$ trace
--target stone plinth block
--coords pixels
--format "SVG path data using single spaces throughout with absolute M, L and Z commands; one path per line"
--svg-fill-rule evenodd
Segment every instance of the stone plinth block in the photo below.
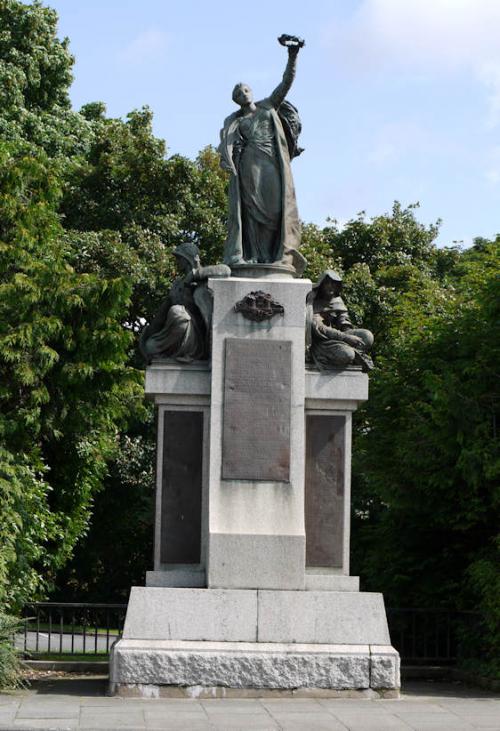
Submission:
M 205 642 L 191 643 L 121 640 L 113 648 L 110 679 L 112 690 L 116 691 L 118 684 L 128 686 L 137 684 L 150 686 L 174 685 L 185 686 L 282 689 L 308 688 L 339 689 L 366 689 L 370 687 L 370 655 L 368 646 L 355 647 L 328 645 L 314 646 L 306 645 L 247 643 L 223 643 Z
M 198 589 L 143 587 L 132 587 L 123 635 L 124 639 L 193 640 L 238 642 L 332 644 L 366 645 L 371 644 L 388 646 L 390 642 L 382 594 L 341 591 L 313 591 Z
M 211 537 L 210 570 L 211 587 L 237 586 L 246 589 L 257 589 L 262 588 L 277 589 L 302 588 L 304 584 L 304 571 L 303 567 L 305 548 L 305 537 L 300 535 L 269 535 L 219 534 L 213 533 Z
M 128 605 L 123 635 L 124 639 L 160 639 L 235 641 L 256 641 L 257 594 L 255 591 L 190 589 L 178 588 L 132 587 Z
M 382 593 L 372 593 L 317 591 L 259 591 L 258 604 L 258 642 L 285 642 L 343 644 L 379 644 L 389 645 L 390 641 Z
M 121 639 L 112 649 L 110 661 L 110 693 L 127 696 L 158 697 L 173 689 L 176 694 L 191 697 L 223 697 L 230 688 L 234 697 L 256 697 L 266 697 L 276 692 L 294 691 L 294 695 L 325 697 L 329 695 L 392 691 L 391 697 L 397 697 L 400 685 L 398 653 L 392 647 L 361 645 L 318 645 L 275 643 L 159 641 L 127 640 Z
M 360 403 L 368 399 L 368 376 L 357 367 L 351 367 L 345 369 L 319 372 L 311 369 L 306 370 L 305 379 L 305 395 L 307 408 L 331 409 L 336 408 L 349 411 L 354 411 Z
M 194 396 L 209 396 L 211 375 L 208 363 L 182 364 L 170 361 L 161 361 L 154 362 L 146 368 L 145 381 L 145 392 L 148 397 L 158 400 L 165 399 L 170 400 L 177 395 L 187 398 Z
M 400 660 L 399 653 L 390 645 L 381 646 L 377 645 L 370 646 L 371 660 L 371 687 L 375 689 L 398 688 L 400 685 Z

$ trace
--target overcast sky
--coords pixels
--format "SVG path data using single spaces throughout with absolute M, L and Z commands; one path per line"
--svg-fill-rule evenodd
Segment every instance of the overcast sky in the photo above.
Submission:
M 299 108 L 303 124 L 302 146 L 307 149 L 293 164 L 301 219 L 322 225 L 329 216 L 344 222 L 364 209 L 370 216 L 389 211 L 395 198 L 405 204 L 420 201 L 419 220 L 428 223 L 443 218 L 439 243 L 448 245 L 457 240 L 470 244 L 473 236 L 493 237 L 500 229 L 500 0 L 255 0 L 243 3 L 215 0 L 55 0 L 45 3 L 59 11 L 61 35 L 69 36 L 76 61 L 72 100 L 76 108 L 89 101 L 105 101 L 110 116 L 123 116 L 132 109 L 147 104 L 154 110 L 154 132 L 166 140 L 170 154 L 179 153 L 193 158 L 207 144 L 217 145 L 222 119 L 236 109 L 230 95 L 237 80 L 251 84 L 257 98 L 265 97 L 281 79 L 287 53 L 275 40 L 283 32 L 304 36 L 307 45 L 299 55 L 297 78 L 288 98 Z

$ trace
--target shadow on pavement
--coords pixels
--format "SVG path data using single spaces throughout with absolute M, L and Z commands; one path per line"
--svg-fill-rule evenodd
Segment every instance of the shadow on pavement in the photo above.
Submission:
M 467 684 L 461 681 L 450 681 L 448 682 L 428 680 L 420 681 L 407 681 L 402 684 L 402 693 L 406 696 L 436 696 L 452 698 L 455 697 L 477 699 L 483 698 L 500 699 L 500 694 Z
M 97 676 L 99 677 L 49 678 L 29 680 L 28 689 L 31 693 L 43 695 L 61 695 L 95 697 L 101 697 L 106 695 L 108 684 L 108 678 L 104 676 Z
M 61 695 L 87 697 L 103 697 L 107 695 L 108 677 L 103 675 L 87 677 L 83 676 L 38 678 L 30 680 L 27 690 L 30 694 L 43 695 Z M 408 681 L 403 684 L 402 691 L 402 696 L 408 699 L 415 697 L 427 697 L 485 699 L 500 699 L 500 694 L 471 686 L 459 681 L 450 682 L 436 681 Z

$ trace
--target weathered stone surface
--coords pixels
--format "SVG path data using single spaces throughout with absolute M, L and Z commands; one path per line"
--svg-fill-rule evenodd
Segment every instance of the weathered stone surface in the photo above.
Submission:
M 355 410 L 359 404 L 368 399 L 368 376 L 356 367 L 343 370 L 319 372 L 314 370 L 306 370 L 305 377 L 305 390 L 306 406 L 313 408 L 328 408 L 326 407 L 336 408 L 337 404 L 349 410 Z
M 398 653 L 391 645 L 385 646 L 371 645 L 370 650 L 370 684 L 373 689 L 381 689 L 386 688 L 391 689 L 400 687 L 400 658 Z
M 306 569 L 305 580 L 305 589 L 312 591 L 345 591 L 354 592 L 359 591 L 359 576 L 351 576 L 333 572 L 326 569 L 322 570 L 317 568 L 315 569 Z
M 201 519 L 203 440 L 203 413 L 199 411 L 164 410 L 164 430 L 161 509 L 161 527 L 160 560 L 162 564 L 196 564 L 200 562 L 201 552 Z
M 251 340 L 228 338 L 226 342 L 222 454 L 222 479 L 289 481 L 290 475 L 291 345 L 290 341 L 275 341 Z
M 248 535 L 240 534 L 213 534 L 211 541 L 211 572 L 210 579 L 212 587 L 235 587 L 247 589 L 265 588 L 274 589 L 304 588 L 304 563 L 305 541 L 304 536 L 296 535 Z M 249 505 L 252 510 L 250 498 Z
M 288 642 L 332 644 L 381 644 L 388 645 L 390 641 L 382 594 L 363 592 L 299 591 L 262 591 L 258 594 L 258 642 Z
M 306 418 L 306 460 L 305 483 L 306 560 L 306 566 L 333 567 L 342 567 L 344 550 L 345 444 L 346 417 L 329 414 L 308 414 Z
M 193 686 L 221 686 L 237 688 L 300 688 L 305 687 L 347 689 L 363 689 L 369 687 L 369 648 L 353 649 L 321 646 L 319 651 L 314 647 L 297 648 L 293 645 L 272 647 L 246 644 L 240 649 L 223 649 L 219 646 L 211 647 L 211 643 L 198 643 L 199 647 L 186 649 L 171 647 L 167 648 L 155 647 L 153 643 L 141 644 L 122 640 L 114 647 L 110 679 L 112 683 Z
M 159 402 L 164 400 L 168 401 L 174 399 L 178 396 L 190 398 L 197 395 L 209 398 L 211 386 L 210 382 L 211 374 L 208 362 L 198 362 L 190 364 L 168 363 L 156 361 L 146 368 L 145 377 L 145 394 L 151 399 L 155 398 Z
M 289 643 L 336 644 L 358 645 L 363 644 L 389 645 L 390 641 L 382 594 L 341 591 L 313 591 L 202 589 L 132 587 L 124 631 L 124 639 L 188 640 Z
M 123 637 L 127 639 L 160 639 L 239 641 L 256 641 L 257 607 L 257 592 L 249 590 L 198 589 L 176 588 L 132 587 L 128 605 Z

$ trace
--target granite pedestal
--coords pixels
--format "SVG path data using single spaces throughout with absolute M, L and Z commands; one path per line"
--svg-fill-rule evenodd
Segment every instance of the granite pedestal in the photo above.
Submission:
M 309 280 L 259 279 L 230 278 L 209 281 L 214 297 L 211 363 L 182 364 L 154 361 L 146 370 L 146 392 L 158 407 L 157 482 L 154 570 L 147 573 L 146 587 L 132 587 L 123 636 L 112 650 L 110 678 L 113 693 L 144 695 L 159 693 L 162 686 L 219 691 L 223 688 L 294 690 L 317 693 L 373 689 L 395 693 L 399 687 L 399 656 L 391 647 L 382 594 L 359 592 L 359 579 L 349 574 L 351 438 L 351 414 L 368 395 L 368 377 L 357 368 L 322 373 L 305 367 L 305 300 L 311 286 Z M 260 323 L 235 311 L 235 305 L 253 291 L 267 292 L 284 311 Z

